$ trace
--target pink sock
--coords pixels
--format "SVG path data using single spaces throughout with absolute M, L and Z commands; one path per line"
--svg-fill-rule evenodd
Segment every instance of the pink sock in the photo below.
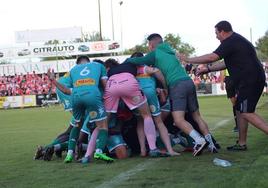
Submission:
M 85 157 L 92 156 L 93 152 L 94 153 L 96 145 L 96 141 L 99 131 L 99 129 L 97 128 L 95 128 L 91 136 L 90 140 L 88 144 L 87 150 L 85 156 Z
M 145 118 L 144 119 L 144 130 L 146 137 L 147 141 L 149 145 L 150 150 L 156 149 L 156 132 L 154 123 L 151 117 L 147 117 Z

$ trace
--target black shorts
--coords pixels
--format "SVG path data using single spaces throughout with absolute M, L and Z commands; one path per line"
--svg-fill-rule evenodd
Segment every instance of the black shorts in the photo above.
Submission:
M 226 94 L 227 92 L 227 98 L 231 98 L 235 97 L 236 93 L 233 81 L 232 80 L 230 77 L 231 76 L 226 76 L 224 80 L 225 84 Z
M 251 113 L 255 112 L 256 106 L 261 95 L 263 91 L 265 83 L 263 82 L 255 82 L 257 83 L 245 85 L 238 87 L 237 92 L 237 99 L 235 107 L 237 108 L 235 109 L 241 112 L 239 113 Z
M 182 80 L 184 81 L 179 81 L 175 84 L 174 85 L 169 87 L 169 93 L 170 99 L 171 111 L 182 111 L 186 112 L 186 111 L 190 112 L 194 112 L 198 110 L 199 106 L 198 104 L 195 86 L 192 80 Z

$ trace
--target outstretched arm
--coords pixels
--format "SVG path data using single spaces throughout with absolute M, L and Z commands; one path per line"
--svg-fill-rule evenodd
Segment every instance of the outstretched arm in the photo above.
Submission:
M 154 65 L 155 63 L 155 52 L 153 51 L 149 53 L 143 57 L 138 57 L 130 58 L 126 59 L 125 63 L 132 63 L 136 65 Z
M 205 74 L 211 72 L 218 71 L 226 69 L 226 65 L 225 65 L 224 61 L 219 61 L 221 62 L 217 62 L 210 64 L 204 65 L 200 65 L 198 66 L 196 74 L 198 75 Z
M 51 81 L 59 90 L 68 95 L 72 94 L 71 93 L 71 89 L 68 88 L 56 81 L 54 71 L 52 71 L 49 69 L 47 73 L 48 76 Z
M 214 62 L 220 59 L 220 58 L 217 54 L 213 53 L 209 53 L 211 54 L 208 54 L 196 57 L 189 58 L 187 57 L 183 54 L 178 55 L 181 61 L 182 61 L 193 64 L 206 64 Z

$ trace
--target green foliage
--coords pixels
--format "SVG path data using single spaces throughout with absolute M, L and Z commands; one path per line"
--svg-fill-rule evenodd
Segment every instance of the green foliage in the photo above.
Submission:
M 172 48 L 179 52 L 184 54 L 188 56 L 194 53 L 195 49 L 195 48 L 190 45 L 190 44 L 182 42 L 181 39 L 181 38 L 177 33 L 177 35 L 170 33 L 168 34 L 164 37 L 164 42 L 166 42 L 170 44 Z
M 152 187 L 157 188 L 173 188 L 186 187 L 201 188 L 220 187 L 224 188 L 239 187 L 243 188 L 262 187 L 267 187 L 268 181 L 268 174 L 267 155 L 268 149 L 267 140 L 267 136 L 258 130 L 249 125 L 248 142 L 248 146 L 249 150 L 245 152 L 230 152 L 226 151 L 225 147 L 235 142 L 238 136 L 231 131 L 233 127 L 231 103 L 226 99 L 226 95 L 219 97 L 200 97 L 199 102 L 203 117 L 208 123 L 214 135 L 222 147 L 218 154 L 212 154 L 205 152 L 200 157 L 193 157 L 191 153 L 183 153 L 178 157 L 150 159 L 146 158 L 135 157 L 124 160 L 117 160 L 112 164 L 106 164 L 100 161 L 96 161 L 84 166 L 78 163 L 64 164 L 62 160 L 54 158 L 51 162 L 37 161 L 32 160 L 35 148 L 39 144 L 43 145 L 52 141 L 57 135 L 65 130 L 68 125 L 70 117 L 70 113 L 64 112 L 62 108 L 56 107 L 9 110 L 0 110 L 0 117 L 1 121 L 0 128 L 0 136 L 1 140 L 0 149 L 1 153 L 0 158 L 0 187 L 3 188 L 47 188 L 56 187 L 60 188 L 85 187 L 105 187 L 134 188 L 139 187 L 148 188 Z M 268 121 L 268 97 L 261 97 L 259 104 L 265 104 L 256 111 Z M 233 166 L 228 168 L 224 168 L 213 165 L 212 161 L 214 157 L 222 158 L 231 161 Z M 225 124 L 220 124 L 221 120 L 231 120 Z M 177 149 L 182 150 L 179 146 Z
M 265 35 L 259 39 L 258 40 L 256 43 L 257 53 L 259 58 L 263 61 L 268 61 L 268 31 L 266 31 Z
M 60 44 L 60 41 L 58 40 L 50 40 L 46 42 L 45 41 L 45 45 L 55 45 Z
M 102 35 L 102 39 L 101 40 L 100 32 L 94 32 L 96 31 L 89 33 L 84 35 L 84 37 L 83 41 L 81 41 L 82 42 L 84 41 L 85 42 L 100 41 L 106 41 L 110 40 L 110 39 L 103 36 Z
M 147 44 L 147 42 L 146 37 L 143 42 L 141 43 L 143 44 L 135 45 L 133 48 L 127 49 L 122 53 L 125 55 L 130 55 L 136 52 L 148 53 L 149 52 Z
M 177 33 L 177 35 L 170 33 L 164 36 L 164 42 L 166 42 L 170 44 L 172 48 L 178 51 L 187 55 L 190 55 L 194 53 L 195 52 L 195 48 L 190 45 L 190 44 L 182 42 L 180 37 Z M 136 52 L 148 53 L 148 51 L 147 42 L 146 37 L 142 43 L 142 44 L 137 45 L 132 48 L 125 50 L 124 54 L 128 54 L 128 55 L 133 53 Z

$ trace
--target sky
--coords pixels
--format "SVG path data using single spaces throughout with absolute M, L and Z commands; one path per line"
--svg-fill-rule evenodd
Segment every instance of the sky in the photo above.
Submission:
M 119 5 L 121 0 L 100 0 L 101 13 L 102 33 L 104 37 L 112 39 L 112 16 L 113 14 L 114 32 L 115 40 L 121 41 L 122 38 L 123 48 L 129 48 L 142 43 L 145 37 L 151 33 L 158 33 L 163 36 L 169 33 L 179 34 L 183 42 L 187 42 L 196 49 L 195 55 L 200 55 L 214 51 L 220 43 L 216 38 L 214 26 L 221 20 L 228 20 L 232 25 L 234 31 L 242 35 L 255 44 L 258 39 L 263 36 L 268 29 L 268 0 L 163 0 L 122 0 L 123 4 Z M 0 47 L 7 46 L 15 46 L 15 31 L 28 30 L 61 28 L 77 26 L 82 28 L 84 33 L 91 33 L 94 31 L 99 31 L 98 0 L 46 0 L 42 1 L 38 0 L 9 0 L 1 2 L 0 10 L 1 24 Z M 250 36 L 250 28 L 253 32 Z

